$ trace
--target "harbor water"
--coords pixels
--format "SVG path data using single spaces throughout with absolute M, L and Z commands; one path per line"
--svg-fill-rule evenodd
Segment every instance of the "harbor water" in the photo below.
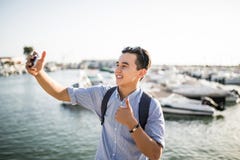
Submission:
M 94 113 L 81 107 L 71 107 L 63 106 L 61 101 L 56 100 L 43 91 L 32 76 L 27 74 L 7 77 L 0 77 L 0 160 L 93 160 L 94 158 L 100 135 L 101 129 L 100 121 Z M 166 146 L 164 150 L 162 159 L 167 160 L 240 160 L 240 104 L 228 106 L 225 111 L 219 112 L 212 117 L 199 117 L 175 116 L 165 115 L 166 123 Z M 78 70 L 65 70 L 49 73 L 49 75 L 63 85 L 69 86 L 78 81 Z

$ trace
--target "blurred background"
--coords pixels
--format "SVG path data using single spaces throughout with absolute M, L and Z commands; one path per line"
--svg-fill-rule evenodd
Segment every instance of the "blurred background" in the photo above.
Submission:
M 26 56 L 35 50 L 40 54 L 45 50 L 47 53 L 45 69 L 51 77 L 65 86 L 88 87 L 95 85 L 115 85 L 114 71 L 115 63 L 125 46 L 141 46 L 150 52 L 153 64 L 147 75 L 141 83 L 141 87 L 160 101 L 166 122 L 166 145 L 162 159 L 177 160 L 188 159 L 237 160 L 240 156 L 240 128 L 238 124 L 240 115 L 239 93 L 240 89 L 240 38 L 240 1 L 234 0 L 204 0 L 200 1 L 194 0 L 171 1 L 145 0 L 120 1 L 112 0 L 54 0 L 50 1 L 44 0 L 39 1 L 35 0 L 0 0 L 0 123 L 0 159 L 7 160 L 57 160 L 61 159 L 72 160 L 90 160 L 94 159 L 101 131 L 101 126 L 96 114 L 80 106 L 76 106 L 55 100 L 43 91 L 32 76 L 26 74 L 25 63 Z

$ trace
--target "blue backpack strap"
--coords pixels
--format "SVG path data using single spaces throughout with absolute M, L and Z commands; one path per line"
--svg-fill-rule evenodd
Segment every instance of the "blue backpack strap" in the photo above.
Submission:
M 115 87 L 117 86 L 113 87 L 108 90 L 107 91 L 103 98 L 101 106 L 101 124 L 102 126 L 104 122 L 104 118 L 107 108 L 107 104 L 112 94 L 115 90 L 117 87 Z
M 144 92 L 143 92 L 140 100 L 139 107 L 139 122 L 142 128 L 145 129 L 145 126 L 147 122 L 149 110 L 151 101 L 151 97 L 147 94 Z

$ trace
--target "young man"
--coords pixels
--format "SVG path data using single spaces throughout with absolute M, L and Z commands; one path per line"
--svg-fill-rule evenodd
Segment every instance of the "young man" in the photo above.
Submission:
M 96 155 L 96 160 L 140 160 L 149 158 L 150 160 L 160 159 L 164 145 L 164 118 L 160 104 L 156 99 L 151 98 L 147 122 L 144 130 L 139 124 L 139 114 L 138 116 L 139 102 L 143 91 L 139 86 L 140 81 L 146 74 L 151 64 L 151 60 L 148 54 L 148 52 L 140 47 L 130 48 L 132 47 L 128 47 L 123 50 L 121 55 L 116 63 L 115 75 L 116 79 L 117 89 L 112 94 L 108 102 L 107 109 L 104 118 L 104 122 L 102 128 L 102 132 Z M 34 76 L 38 82 L 47 93 L 59 100 L 64 101 L 68 101 L 74 104 L 79 104 L 95 112 L 100 119 L 101 115 L 101 105 L 104 95 L 110 87 L 106 86 L 95 86 L 88 88 L 66 88 L 57 83 L 50 78 L 43 69 L 43 63 L 47 52 L 43 52 L 41 58 L 34 67 L 31 67 L 31 61 L 32 56 L 29 56 L 26 65 L 28 72 Z

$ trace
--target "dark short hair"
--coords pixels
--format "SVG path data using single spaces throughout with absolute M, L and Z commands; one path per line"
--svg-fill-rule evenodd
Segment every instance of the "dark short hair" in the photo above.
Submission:
M 144 69 L 149 69 L 151 65 L 151 59 L 149 55 L 148 51 L 138 46 L 136 47 L 127 47 L 122 50 L 122 54 L 128 53 L 133 54 L 135 54 L 137 58 L 135 63 L 137 66 L 137 70 Z

